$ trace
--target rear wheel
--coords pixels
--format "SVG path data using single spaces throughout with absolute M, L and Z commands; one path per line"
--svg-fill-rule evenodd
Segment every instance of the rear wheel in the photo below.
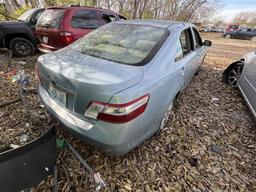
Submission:
M 227 34 L 223 36 L 227 39 L 231 38 L 231 35 L 229 34 Z
M 163 117 L 160 125 L 160 130 L 162 130 L 165 126 L 168 120 L 172 110 L 173 106 L 173 102 L 171 102 L 168 107 L 168 108 Z
M 22 38 L 15 38 L 11 40 L 10 44 L 10 48 L 12 51 L 14 55 L 19 56 L 27 56 L 34 53 L 34 46 L 29 40 Z
M 165 126 L 168 120 L 172 110 L 173 106 L 173 100 L 169 105 L 167 110 L 164 115 L 162 119 L 158 129 L 155 134 L 156 136 L 160 134 L 161 131 Z
M 251 38 L 251 41 L 256 42 L 256 36 L 255 36 Z
M 233 87 L 237 87 L 238 85 L 238 79 L 240 78 L 243 68 L 244 64 L 240 62 L 238 63 L 236 63 L 231 66 L 228 70 L 226 74 L 226 82 Z

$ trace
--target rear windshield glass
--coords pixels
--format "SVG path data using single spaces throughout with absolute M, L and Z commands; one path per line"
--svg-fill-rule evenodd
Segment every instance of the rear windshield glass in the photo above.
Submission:
M 48 9 L 50 10 L 46 10 L 40 17 L 37 23 L 37 27 L 44 28 L 55 29 L 59 29 L 60 27 L 61 19 L 63 15 L 65 10 L 63 9 Z
M 70 45 L 70 47 L 85 54 L 104 59 L 116 62 L 121 63 L 132 65 L 136 65 L 145 64 L 145 60 L 149 61 L 148 60 L 147 56 L 152 58 L 157 51 L 161 46 L 167 36 L 166 33 L 168 34 L 165 29 L 148 26 L 137 25 L 131 24 L 107 24 L 90 33 L 81 39 Z

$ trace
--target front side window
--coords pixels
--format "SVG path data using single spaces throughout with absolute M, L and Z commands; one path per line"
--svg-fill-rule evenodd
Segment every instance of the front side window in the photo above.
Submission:
M 97 16 L 97 11 L 95 10 L 79 10 L 81 11 L 77 11 L 73 16 L 71 20 L 71 26 L 74 28 L 81 28 L 79 29 L 88 28 L 96 28 L 100 25 L 99 24 Z
M 34 13 L 35 11 L 35 9 L 30 9 L 32 10 L 29 10 L 23 13 L 18 19 L 20 21 L 28 22 Z
M 180 38 L 179 38 L 182 48 L 183 54 L 184 56 L 191 52 L 193 49 L 193 41 L 192 34 L 190 28 L 183 30 L 180 35 Z
M 195 47 L 197 48 L 202 46 L 202 40 L 198 31 L 196 30 L 198 29 L 193 28 L 193 32 L 195 40 Z
M 36 21 L 38 21 L 39 17 L 42 15 L 43 11 L 40 11 L 40 13 L 39 11 L 35 17 Z
M 120 20 L 128 20 L 126 18 L 120 15 L 118 15 Z
M 84 54 L 103 59 L 125 64 L 132 65 L 142 65 L 147 63 L 154 56 L 165 40 L 168 36 L 168 32 L 166 29 L 154 27 L 138 25 L 130 24 L 118 24 L 112 23 L 103 26 L 92 32 L 87 35 L 81 39 L 70 45 L 70 47 Z
M 243 28 L 245 29 L 241 29 L 240 31 L 245 32 L 249 29 Z

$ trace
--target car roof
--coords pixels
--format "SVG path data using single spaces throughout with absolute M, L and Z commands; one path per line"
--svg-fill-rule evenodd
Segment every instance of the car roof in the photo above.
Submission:
M 192 24 L 184 22 L 175 21 L 169 20 L 165 20 L 149 19 L 137 19 L 133 20 L 129 20 L 121 21 L 116 21 L 119 23 L 129 24 L 140 25 L 146 25 L 154 27 L 167 28 L 173 26 L 177 26 L 178 24 L 178 26 L 182 25 L 185 26 L 189 25 L 191 26 Z
M 99 7 L 87 6 L 79 6 L 73 5 L 75 6 L 70 6 L 64 7 L 66 6 L 60 7 L 50 7 L 46 9 L 66 9 L 64 10 L 70 9 L 68 10 L 77 9 L 86 9 L 95 10 L 99 10 L 108 12 L 115 13 L 115 12 L 111 10 L 105 9 Z

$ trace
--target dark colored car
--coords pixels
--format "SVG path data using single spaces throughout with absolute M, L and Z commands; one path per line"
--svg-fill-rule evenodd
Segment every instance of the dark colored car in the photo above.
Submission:
M 37 24 L 36 29 L 40 41 L 39 50 L 45 53 L 60 49 L 66 46 L 97 28 L 103 25 L 112 21 L 116 21 L 122 19 L 126 20 L 126 18 L 112 11 L 104 9 L 92 7 L 87 7 L 73 6 L 71 7 L 58 7 L 48 8 L 43 14 L 40 18 Z
M 224 37 L 227 38 L 243 39 L 249 40 L 256 41 L 256 29 L 254 28 L 244 28 L 239 30 L 233 31 L 227 31 L 224 33 Z
M 228 25 L 228 27 L 226 29 L 227 32 L 234 31 L 238 30 L 240 26 L 235 24 L 230 24 L 232 25 Z
M 28 11 L 19 17 L 17 21 L 9 21 L 1 22 L 0 25 L 0 48 L 6 48 L 12 51 L 14 55 L 21 56 L 26 56 L 34 53 L 34 52 L 37 47 L 38 41 L 34 34 L 36 24 L 38 19 L 42 13 L 43 13 L 44 9 L 35 8 Z

